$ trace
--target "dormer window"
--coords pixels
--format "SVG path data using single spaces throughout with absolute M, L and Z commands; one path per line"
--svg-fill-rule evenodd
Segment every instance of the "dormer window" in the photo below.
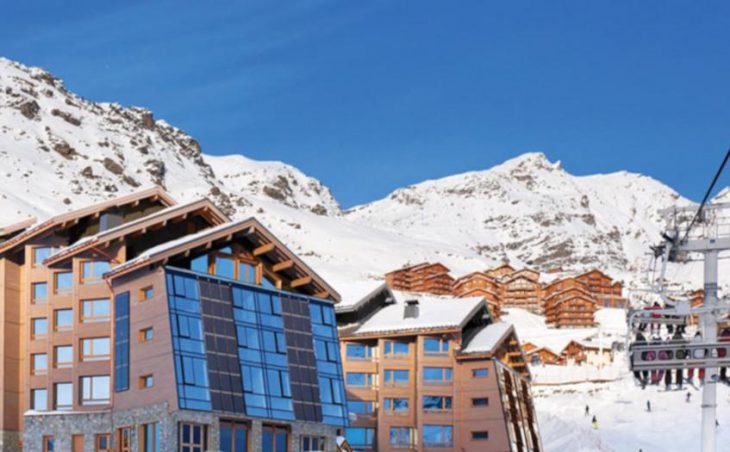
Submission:
M 103 275 L 112 269 L 108 261 L 86 261 L 82 263 L 82 267 L 81 284 L 97 284 L 103 282 Z

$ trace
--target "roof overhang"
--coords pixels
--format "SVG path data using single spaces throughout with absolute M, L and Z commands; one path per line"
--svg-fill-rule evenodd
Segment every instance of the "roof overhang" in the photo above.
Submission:
M 96 214 L 106 209 L 131 204 L 137 204 L 143 200 L 150 199 L 161 202 L 164 206 L 169 207 L 176 204 L 176 201 L 166 192 L 161 188 L 156 186 L 151 188 L 139 191 L 126 195 L 118 197 L 69 212 L 54 216 L 45 221 L 27 229 L 21 233 L 4 242 L 0 243 L 0 253 L 6 252 L 30 239 L 39 235 L 56 227 L 64 227 L 70 224 L 77 222 L 84 217 Z
M 201 231 L 197 233 L 152 248 L 144 252 L 138 257 L 114 268 L 103 276 L 110 281 L 119 277 L 154 264 L 165 265 L 172 258 L 182 254 L 188 255 L 196 249 L 209 249 L 217 242 L 229 242 L 238 237 L 244 237 L 254 245 L 253 254 L 259 256 L 264 256 L 275 265 L 281 264 L 281 272 L 286 272 L 292 281 L 299 281 L 298 287 L 307 287 L 314 297 L 325 299 L 330 299 L 336 303 L 340 302 L 340 296 L 337 291 L 326 282 L 312 269 L 291 251 L 260 223 L 254 218 L 249 218 Z
M 196 214 L 200 214 L 213 226 L 219 225 L 231 220 L 216 205 L 206 198 L 203 198 L 189 203 L 175 205 L 133 221 L 123 224 L 80 241 L 59 251 L 44 261 L 44 265 L 49 266 L 58 264 L 82 252 L 102 246 L 107 246 L 114 241 L 123 239 L 128 236 L 139 233 L 144 233 L 155 230 L 179 219 L 184 219 Z

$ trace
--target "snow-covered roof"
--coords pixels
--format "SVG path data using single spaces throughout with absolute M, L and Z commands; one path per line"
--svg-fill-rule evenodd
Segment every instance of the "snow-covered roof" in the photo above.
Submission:
M 395 303 L 383 307 L 364 322 L 353 334 L 366 334 L 441 329 L 453 329 L 463 327 L 470 318 L 481 308 L 485 306 L 482 297 L 457 298 L 399 291 L 392 291 L 395 298 Z M 407 300 L 418 300 L 418 316 L 414 318 L 404 318 L 404 312 Z
M 471 338 L 466 347 L 462 347 L 461 354 L 480 353 L 485 353 L 492 352 L 514 328 L 511 324 L 504 322 L 497 322 L 483 327 Z
M 218 221 L 224 222 L 228 221 L 228 217 L 222 212 L 210 201 L 206 198 L 201 198 L 187 203 L 174 205 L 165 208 L 151 214 L 126 223 L 124 223 L 96 234 L 84 237 L 68 247 L 60 249 L 55 253 L 48 257 L 44 263 L 49 263 L 54 261 L 63 256 L 71 255 L 89 245 L 103 240 L 125 230 L 133 230 L 139 225 L 165 217 L 176 212 L 185 212 L 200 206 L 209 209 L 218 217 Z
M 346 312 L 356 309 L 361 305 L 379 293 L 385 290 L 390 290 L 387 284 L 382 281 L 369 280 L 367 281 L 355 281 L 345 284 L 337 284 L 335 285 L 342 298 L 341 302 L 335 308 L 337 312 Z

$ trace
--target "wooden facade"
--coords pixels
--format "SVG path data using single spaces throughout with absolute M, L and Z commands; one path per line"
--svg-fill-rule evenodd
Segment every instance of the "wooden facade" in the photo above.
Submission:
M 604 347 L 584 341 L 572 341 L 566 345 L 561 353 L 562 360 L 567 364 L 586 364 L 596 366 L 602 366 L 609 365 L 613 360 L 613 350 L 611 346 Z
M 455 280 L 452 289 L 452 294 L 457 297 L 483 297 L 493 318 L 497 321 L 501 316 L 501 307 L 500 286 L 493 278 L 482 272 L 474 272 Z
M 628 308 L 628 300 L 623 297 L 623 284 L 614 280 L 599 270 L 595 269 L 577 276 L 575 279 L 585 284 L 587 290 L 595 296 L 599 307 L 610 308 Z
M 539 280 L 539 273 L 531 270 L 524 269 L 508 275 L 504 275 L 499 279 L 500 289 L 501 306 L 505 307 L 522 308 L 534 313 L 540 314 L 544 312 L 543 293 L 543 287 Z
M 590 327 L 595 325 L 594 315 L 597 308 L 597 302 L 594 295 L 588 291 L 583 283 L 574 278 L 566 278 L 554 282 L 545 288 L 545 311 L 546 323 L 557 328 L 568 327 Z
M 429 263 L 428 262 L 402 268 L 388 273 L 385 276 L 386 281 L 390 287 L 396 290 L 415 292 L 430 293 L 438 295 L 450 295 L 452 292 L 452 286 L 455 280 L 450 275 L 447 267 L 439 263 Z

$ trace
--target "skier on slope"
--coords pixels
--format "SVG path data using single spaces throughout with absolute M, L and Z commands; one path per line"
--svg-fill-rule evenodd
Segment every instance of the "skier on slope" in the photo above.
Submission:
M 586 417 L 589 416 L 590 412 L 589 406 L 587 405 L 586 404 L 585 411 L 585 415 Z
M 692 396 L 691 392 L 688 391 L 686 394 L 686 402 L 689 403 L 690 403 L 691 399 L 691 394 Z
M 599 429 L 598 428 L 598 424 L 596 416 L 594 415 L 592 419 L 592 428 L 595 430 Z
M 647 408 L 647 412 L 651 412 L 651 403 L 648 399 L 646 404 Z

